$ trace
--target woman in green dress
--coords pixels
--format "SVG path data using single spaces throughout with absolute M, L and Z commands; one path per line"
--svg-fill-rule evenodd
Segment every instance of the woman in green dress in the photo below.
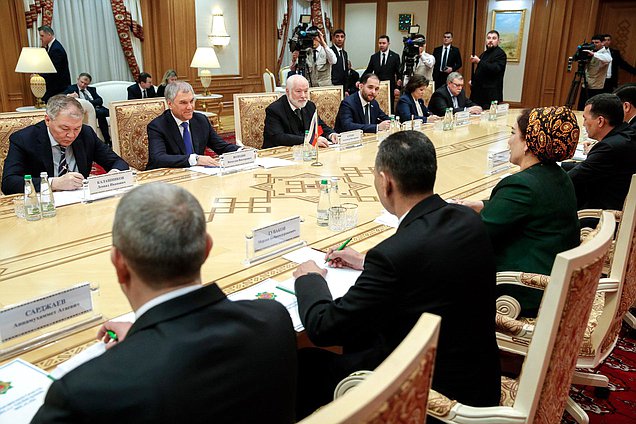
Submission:
M 508 143 L 510 148 L 510 162 L 520 167 L 520 171 L 501 180 L 493 190 L 490 199 L 485 201 L 461 200 L 457 202 L 469 206 L 479 213 L 489 232 L 495 251 L 498 271 L 520 271 L 550 275 L 556 254 L 579 245 L 580 235 L 576 198 L 573 185 L 567 174 L 556 162 L 572 158 L 578 142 L 579 130 L 575 115 L 567 107 L 548 107 L 526 110 L 518 117 Z M 543 291 L 505 284 L 498 286 L 497 296 L 507 294 L 517 299 L 521 305 L 521 316 L 533 318 L 537 314 Z

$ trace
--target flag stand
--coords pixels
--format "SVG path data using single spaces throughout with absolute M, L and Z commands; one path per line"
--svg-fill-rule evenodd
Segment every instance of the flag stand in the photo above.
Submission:
M 311 163 L 311 166 L 317 166 L 315 167 L 322 166 L 324 165 L 322 163 L 318 161 L 318 154 L 319 148 L 317 144 L 314 146 L 316 154 L 315 157 L 315 161 Z

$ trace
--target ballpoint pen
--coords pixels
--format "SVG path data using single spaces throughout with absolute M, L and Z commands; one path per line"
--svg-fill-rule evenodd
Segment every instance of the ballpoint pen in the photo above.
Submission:
M 352 238 L 349 238 L 338 247 L 335 251 L 340 251 L 344 249 L 347 245 L 350 241 L 351 243 Z M 333 260 L 331 258 L 327 258 L 325 261 L 325 264 Z

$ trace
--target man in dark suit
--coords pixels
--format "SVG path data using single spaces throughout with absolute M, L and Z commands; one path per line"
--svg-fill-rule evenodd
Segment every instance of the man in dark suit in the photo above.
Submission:
M 636 172 L 636 133 L 624 120 L 623 106 L 619 97 L 613 94 L 602 93 L 592 97 L 586 101 L 583 113 L 583 123 L 590 138 L 598 141 L 590 149 L 585 160 L 568 171 L 575 188 L 577 199 L 577 205 L 579 209 L 603 209 L 622 210 L 631 180 L 631 176 Z
M 338 132 L 342 132 L 360 129 L 364 132 L 371 133 L 388 129 L 390 125 L 390 119 L 385 112 L 381 110 L 379 104 L 375 99 L 378 93 L 380 85 L 380 81 L 377 75 L 373 74 L 366 74 L 362 76 L 358 88 L 357 95 L 351 95 L 347 97 L 342 101 L 336 118 L 335 129 Z
M 309 100 L 309 82 L 303 75 L 292 75 L 287 80 L 285 89 L 286 93 L 267 107 L 265 119 L 263 148 L 279 146 L 289 146 L 303 144 L 306 130 L 309 130 L 316 108 L 315 104 Z M 329 138 L 332 143 L 337 143 L 337 134 L 318 117 L 318 124 L 322 127 L 323 135 L 319 136 L 317 143 L 318 147 L 329 147 Z
M 344 46 L 346 35 L 342 29 L 336 29 L 332 35 L 332 44 L 331 48 L 335 54 L 337 58 L 336 64 L 332 65 L 331 72 L 332 85 L 342 85 L 345 91 L 347 90 L 348 68 L 348 53 L 344 50 Z
M 612 60 L 610 64 L 611 70 L 611 76 L 605 80 L 605 92 L 611 92 L 618 87 L 618 73 L 619 67 L 633 75 L 636 75 L 636 68 L 627 62 L 622 56 L 619 50 L 611 48 L 612 38 L 610 34 L 604 34 L 604 45 L 610 53 L 612 57 Z
M 347 267 L 363 271 L 353 286 L 342 298 L 333 299 L 324 278 L 328 271 L 319 267 L 312 260 L 301 264 L 294 273 L 300 318 L 311 341 L 317 346 L 343 346 L 343 355 L 316 349 L 299 350 L 298 410 L 299 418 L 329 401 L 336 383 L 353 371 L 374 369 L 392 352 L 408 333 L 423 312 L 439 315 L 442 320 L 432 388 L 470 406 L 495 406 L 499 404 L 500 386 L 499 356 L 495 335 L 495 263 L 493 250 L 485 227 L 478 215 L 467 208 L 447 203 L 433 191 L 437 166 L 435 150 L 431 142 L 422 132 L 402 131 L 389 136 L 379 146 L 374 169 L 375 185 L 381 204 L 401 220 L 396 233 L 363 255 L 350 248 L 339 251 L 329 250 L 325 259 L 330 261 L 332 267 Z
M 371 55 L 367 68 L 363 74 L 375 73 L 381 81 L 390 80 L 391 97 L 391 112 L 394 112 L 394 98 L 400 95 L 398 87 L 401 87 L 402 83 L 400 72 L 400 58 L 399 54 L 389 49 L 390 41 L 389 36 L 385 35 L 381 35 L 378 39 L 378 43 L 379 51 Z
M 435 82 L 435 90 L 445 85 L 448 75 L 452 72 L 457 72 L 462 66 L 461 54 L 458 48 L 452 45 L 453 36 L 452 32 L 448 31 L 443 34 L 443 45 L 435 48 L 433 54 L 436 64 L 433 71 L 433 78 Z
M 194 90 L 189 83 L 182 81 L 177 81 L 168 85 L 165 90 L 165 96 L 169 109 L 149 123 L 147 127 L 148 137 L 149 158 L 147 169 L 152 169 L 165 167 L 172 168 L 195 166 L 218 166 L 218 160 L 204 154 L 206 146 L 218 154 L 235 151 L 239 149 L 238 145 L 227 143 L 218 136 L 205 115 L 194 111 Z
M 499 46 L 499 34 L 497 30 L 492 30 L 487 33 L 487 39 L 486 50 L 479 57 L 471 55 L 470 62 L 477 65 L 471 81 L 471 100 L 483 108 L 488 109 L 492 101 L 503 102 L 503 89 L 504 77 L 507 61 L 507 55 Z
M 31 175 L 36 191 L 40 186 L 40 172 L 47 172 L 51 186 L 54 191 L 81 189 L 83 180 L 89 176 L 94 161 L 109 172 L 129 169 L 128 164 L 99 139 L 91 127 L 82 124 L 83 112 L 81 104 L 72 97 L 57 95 L 48 100 L 44 121 L 25 128 L 11 135 L 8 154 L 5 160 L 2 181 L 2 191 L 5 195 L 24 192 L 24 175 Z
M 629 84 L 625 84 L 617 89 L 614 93 L 618 96 L 621 101 L 623 106 L 624 118 L 623 120 L 634 130 L 636 131 L 636 83 Z
M 55 39 L 54 32 L 51 27 L 47 25 L 43 25 L 38 28 L 41 44 L 46 50 L 57 72 L 55 73 L 45 73 L 41 74 L 46 83 L 46 92 L 41 101 L 46 103 L 50 97 L 64 92 L 67 87 L 71 84 L 71 81 L 67 54 L 61 43 Z
M 429 108 L 430 112 L 438 116 L 444 116 L 447 108 L 453 108 L 453 112 L 463 111 L 467 108 L 470 113 L 477 114 L 482 112 L 482 108 L 470 99 L 466 97 L 464 87 L 464 80 L 462 75 L 457 72 L 452 72 L 447 78 L 447 83 L 436 90 L 431 97 L 429 104 Z
M 127 86 L 128 100 L 137 99 L 151 98 L 156 97 L 156 92 L 152 82 L 152 77 L 149 73 L 143 72 L 141 72 L 137 81 L 138 82 L 128 87 Z
M 76 98 L 80 98 L 89 101 L 94 106 L 98 123 L 106 144 L 111 145 L 111 139 L 109 133 L 109 128 L 107 118 L 109 115 L 109 110 L 103 106 L 103 100 L 95 88 L 89 86 L 92 80 L 91 74 L 86 73 L 80 73 L 76 84 L 71 85 L 66 89 L 65 94 Z
M 73 370 L 51 385 L 42 406 L 33 419 L 33 423 L 73 422 L 110 423 L 116 421 L 142 423 L 247 423 L 256 422 L 293 423 L 296 376 L 296 337 L 289 314 L 283 305 L 273 300 L 229 301 L 217 284 L 202 285 L 200 269 L 212 247 L 212 239 L 206 231 L 205 213 L 196 198 L 183 188 L 163 183 L 151 183 L 139 187 L 124 195 L 118 205 L 113 223 L 111 257 L 118 281 L 136 316 L 135 323 L 107 322 L 99 329 L 98 338 L 107 342 L 105 353 Z M 113 331 L 118 337 L 113 341 L 106 331 Z

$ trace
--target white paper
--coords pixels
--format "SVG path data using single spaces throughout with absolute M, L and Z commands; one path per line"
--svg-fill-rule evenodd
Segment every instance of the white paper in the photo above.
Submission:
M 84 199 L 84 193 L 82 188 L 77 190 L 69 191 L 58 191 L 54 192 L 55 206 L 59 207 L 71 204 L 81 203 Z M 90 200 L 92 201 L 98 200 L 124 194 L 135 186 L 126 188 L 108 191 L 92 195 Z
M 266 169 L 277 167 L 282 167 L 295 165 L 295 162 L 293 161 L 272 157 L 258 157 L 255 161 L 256 164 Z
M 188 168 L 185 169 L 189 169 L 188 170 L 205 174 L 210 175 L 218 175 L 220 172 L 220 168 L 218 167 L 193 166 L 192 166 Z
M 59 365 L 51 372 L 51 376 L 56 379 L 59 379 L 66 374 L 81 365 L 102 354 L 106 351 L 106 344 L 102 342 L 97 342 L 81 352 L 73 356 L 69 359 Z
M 383 210 L 382 214 L 377 218 L 374 221 L 374 222 L 385 225 L 390 227 L 397 228 L 399 225 L 399 220 L 397 216 L 390 214 L 387 210 Z
M 0 391 L 0 423 L 25 424 L 29 423 L 39 408 L 44 402 L 45 395 L 49 387 L 53 381 L 44 370 L 38 368 L 27 362 L 20 359 L 16 359 L 8 363 L 0 366 L 0 385 L 5 388 Z
M 283 258 L 288 260 L 299 264 L 305 262 L 309 260 L 314 260 L 319 266 L 325 262 L 325 253 L 306 246 L 301 248 L 294 251 L 288 253 L 282 256 Z

